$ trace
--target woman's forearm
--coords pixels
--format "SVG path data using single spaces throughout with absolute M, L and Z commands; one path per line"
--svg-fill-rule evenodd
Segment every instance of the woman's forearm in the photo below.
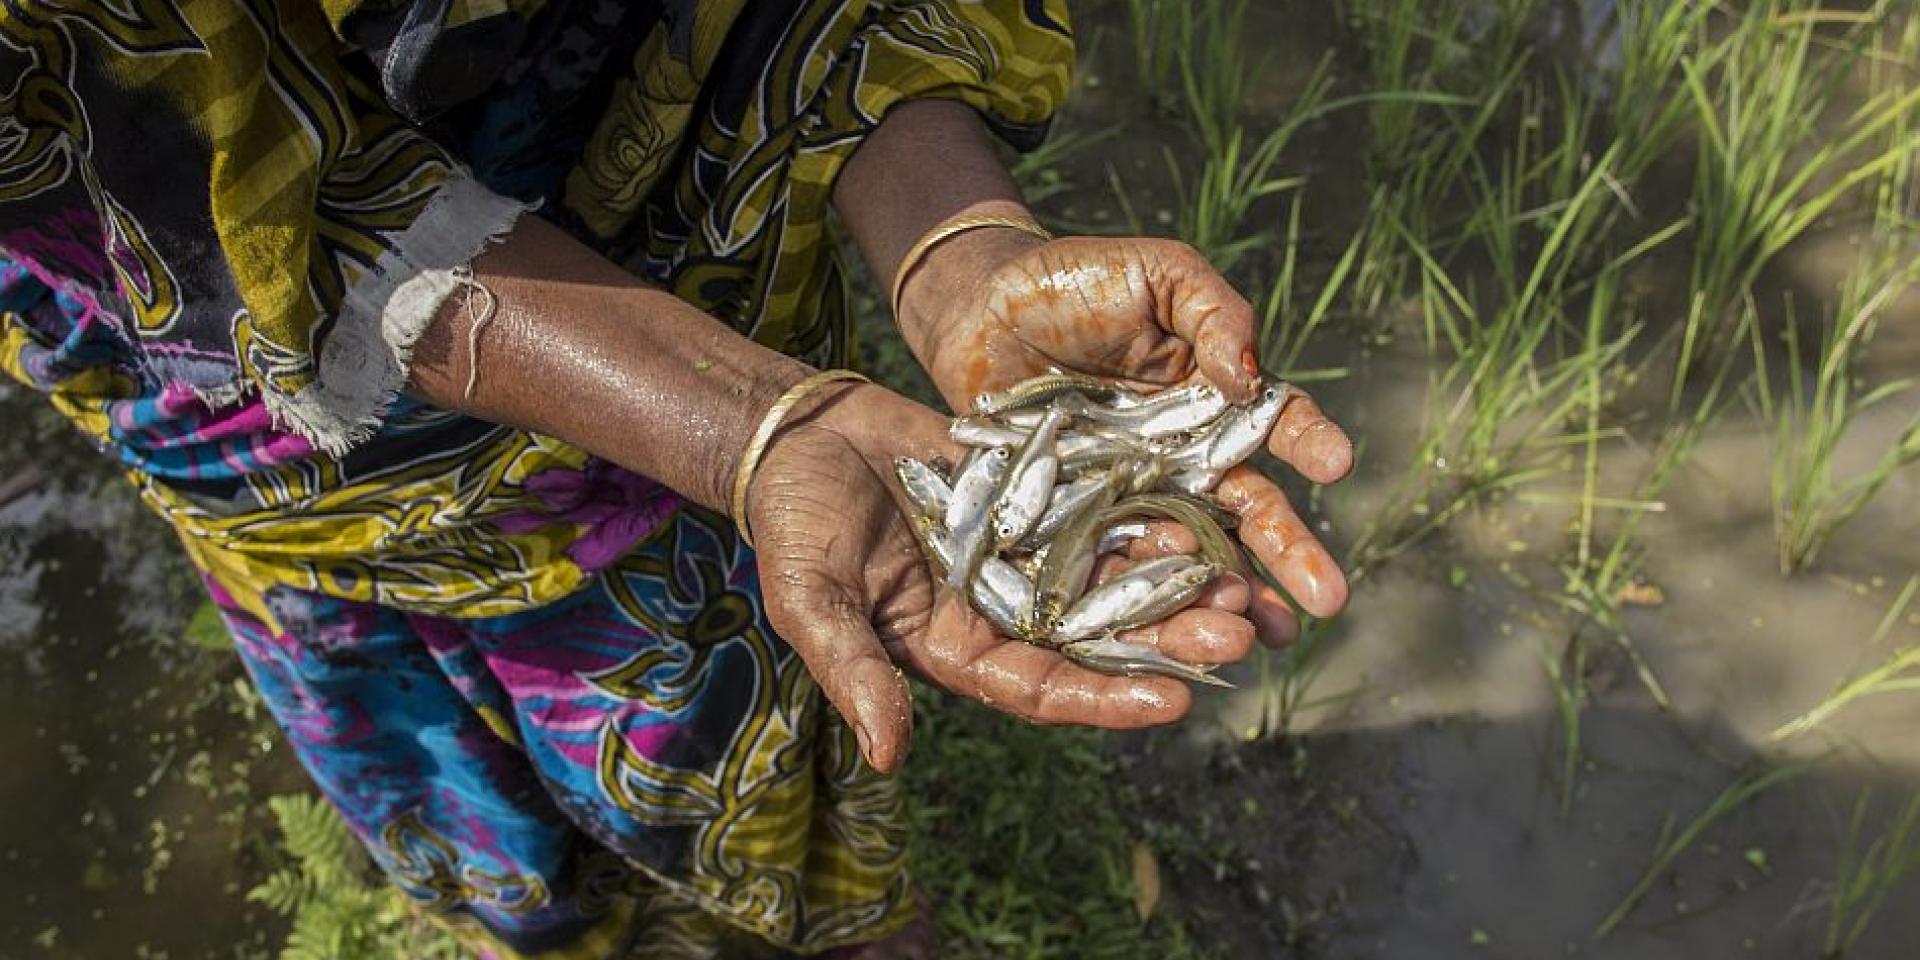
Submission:
M 492 318 L 481 326 L 477 358 L 470 354 L 470 335 L 489 298 L 477 291 L 452 296 L 416 346 L 410 389 L 435 405 L 559 438 L 662 482 L 697 503 L 725 510 L 737 460 L 762 414 L 786 388 L 809 374 L 806 365 L 757 344 L 668 293 L 648 285 L 542 220 L 527 216 L 507 239 L 474 262 L 474 277 L 494 298 Z M 474 374 L 472 396 L 465 393 L 471 369 Z
M 835 183 L 834 204 L 881 288 L 890 285 L 903 257 L 917 240 L 942 221 L 959 214 L 1023 215 L 1028 212 L 982 121 L 971 107 L 954 101 L 928 100 L 908 102 L 895 108 L 857 150 Z M 936 309 L 1012 254 L 1041 242 L 1037 238 L 1014 230 L 981 229 L 961 234 L 936 246 L 915 270 L 903 290 L 899 324 L 909 347 L 923 363 L 929 362 L 930 336 L 939 317 Z

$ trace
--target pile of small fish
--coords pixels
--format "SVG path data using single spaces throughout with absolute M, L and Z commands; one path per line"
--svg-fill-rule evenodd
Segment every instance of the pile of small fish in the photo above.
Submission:
M 1124 675 L 1158 675 L 1226 686 L 1204 668 L 1176 661 L 1145 645 L 1120 641 L 1116 634 L 1160 621 L 1185 607 L 1224 571 L 1244 572 L 1240 555 L 1227 533 L 1235 518 L 1210 498 L 1224 473 L 1262 448 L 1291 391 L 1285 383 L 1268 380 L 1251 404 L 1233 405 L 1218 388 L 1203 381 L 1149 395 L 1088 378 L 1054 372 L 973 399 L 974 414 L 952 421 L 951 437 L 970 451 L 959 465 L 900 457 L 895 471 L 917 513 L 915 523 L 921 544 L 949 587 L 964 593 L 973 608 L 1004 634 L 1051 648 L 1089 669 Z M 1145 535 L 1147 519 L 1169 519 L 1193 531 L 1200 551 L 1139 562 L 1098 585 L 1089 585 L 1097 558 Z

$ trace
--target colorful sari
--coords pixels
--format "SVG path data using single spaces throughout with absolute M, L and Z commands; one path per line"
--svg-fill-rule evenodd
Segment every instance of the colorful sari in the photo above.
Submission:
M 41 391 L 125 468 L 147 503 L 173 524 L 232 629 L 242 659 L 305 764 L 396 884 L 491 957 L 730 956 L 765 950 L 811 953 L 880 937 L 907 919 L 909 898 L 893 784 L 861 765 L 851 737 L 762 615 L 752 557 L 725 522 L 681 503 L 670 491 L 556 440 L 434 409 L 403 393 L 411 346 L 477 254 L 530 209 L 763 343 L 820 365 L 843 365 L 849 349 L 843 290 L 824 224 L 835 173 L 894 103 L 929 96 L 969 102 L 1014 146 L 1035 144 L 1066 88 L 1073 48 L 1062 0 L 350 0 L 145 0 L 76 4 L 15 0 L 0 8 L 0 368 Z

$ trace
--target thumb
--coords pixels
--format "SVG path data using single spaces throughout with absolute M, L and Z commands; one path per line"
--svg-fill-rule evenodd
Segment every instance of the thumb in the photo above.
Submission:
M 1161 320 L 1171 332 L 1192 345 L 1195 364 L 1203 376 L 1224 391 L 1235 402 L 1248 402 L 1260 389 L 1253 307 L 1196 250 L 1179 244 L 1161 260 L 1161 282 L 1164 286 L 1168 315 Z
M 906 680 L 885 653 L 864 612 L 865 608 L 841 589 L 792 589 L 770 607 L 770 620 L 802 658 L 824 694 L 854 730 L 866 762 L 883 774 L 895 771 L 906 756 L 911 741 L 912 711 Z

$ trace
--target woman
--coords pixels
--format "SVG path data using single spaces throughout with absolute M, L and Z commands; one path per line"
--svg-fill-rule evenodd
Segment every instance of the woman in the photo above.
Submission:
M 292 747 L 394 881 L 489 957 L 907 955 L 916 950 L 892 773 L 906 756 L 912 715 L 901 669 L 1032 721 L 1133 727 L 1177 720 L 1190 701 L 1178 682 L 1100 676 L 998 635 L 930 579 L 888 482 L 892 457 L 947 451 L 942 417 L 879 386 L 812 374 L 848 356 L 844 295 L 825 232 L 831 206 L 878 277 L 894 277 L 901 333 L 950 403 L 1055 365 L 1158 387 L 1200 375 L 1242 399 L 1256 388 L 1251 309 L 1190 250 L 1154 239 L 1047 239 L 1027 215 L 986 134 L 1033 145 L 1067 87 L 1072 41 L 1060 0 L 660 0 L 135 0 L 78 7 L 18 0 L 0 14 L 7 136 L 0 138 L 0 359 L 123 462 L 149 504 L 176 526 Z M 1248 547 L 1310 613 L 1330 615 L 1346 600 L 1341 573 L 1272 485 L 1243 467 L 1221 486 Z M 1297 629 L 1279 593 L 1235 579 L 1140 638 L 1190 661 L 1227 662 Z M 1346 437 L 1301 395 L 1290 401 L 1270 447 L 1313 481 L 1335 481 L 1352 462 Z M 1144 551 L 1181 545 L 1170 530 Z

